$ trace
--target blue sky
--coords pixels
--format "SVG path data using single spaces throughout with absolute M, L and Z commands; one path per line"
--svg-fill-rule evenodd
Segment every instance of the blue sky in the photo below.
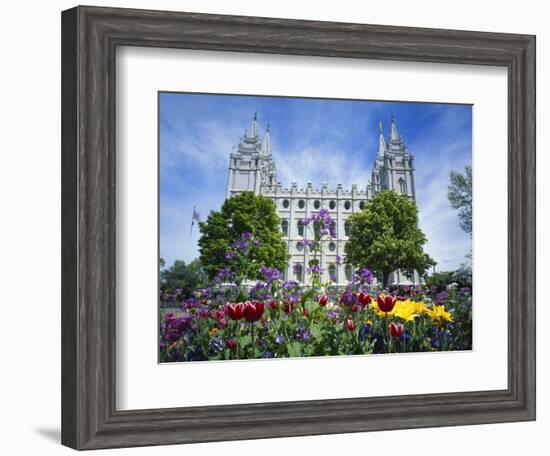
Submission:
M 451 209 L 447 197 L 448 174 L 452 170 L 462 171 L 472 161 L 472 107 L 468 105 L 292 98 L 174 93 L 161 93 L 159 97 L 160 171 L 160 254 L 170 265 L 176 258 L 189 261 L 198 256 L 197 242 L 200 234 L 196 225 L 190 230 L 192 211 L 195 205 L 203 221 L 210 211 L 219 209 L 225 198 L 229 155 L 250 123 L 256 109 L 262 137 L 268 122 L 271 128 L 272 147 L 279 178 L 285 187 L 296 181 L 301 188 L 310 180 L 317 189 L 324 180 L 334 189 L 339 182 L 348 188 L 354 183 L 363 189 L 369 180 L 378 145 L 379 121 L 383 123 L 384 136 L 388 137 L 391 114 L 395 119 L 398 131 L 415 157 L 417 202 L 419 207 L 420 225 L 428 239 L 426 250 L 438 263 L 437 270 L 448 270 L 458 267 L 470 249 L 471 240 L 458 226 L 457 213 Z

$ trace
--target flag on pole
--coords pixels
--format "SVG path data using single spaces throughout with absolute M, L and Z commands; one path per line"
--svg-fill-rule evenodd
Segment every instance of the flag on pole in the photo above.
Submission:
M 195 222 L 200 222 L 200 214 L 198 213 L 194 205 L 193 209 L 192 218 L 192 220 L 190 230 L 190 236 L 191 236 L 193 225 L 194 227 Z

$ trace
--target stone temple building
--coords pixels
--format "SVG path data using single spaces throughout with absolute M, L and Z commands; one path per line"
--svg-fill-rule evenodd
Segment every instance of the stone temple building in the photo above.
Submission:
M 389 189 L 408 196 L 411 200 L 416 201 L 414 164 L 414 156 L 408 151 L 392 116 L 389 136 L 384 140 L 381 122 L 380 127 L 377 153 L 372 168 L 371 181 L 359 184 L 354 184 L 347 190 L 340 183 L 333 189 L 329 189 L 326 182 L 319 187 L 308 181 L 306 188 L 299 188 L 297 183 L 291 183 L 290 188 L 284 186 L 277 178 L 276 163 L 273 156 L 269 124 L 262 139 L 259 132 L 257 114 L 255 113 L 250 128 L 246 130 L 237 147 L 230 155 L 226 198 L 244 191 L 251 191 L 273 199 L 281 219 L 281 228 L 290 258 L 285 275 L 285 279 L 293 279 L 305 284 L 309 282 L 307 249 L 299 242 L 305 238 L 312 239 L 311 227 L 304 226 L 303 220 L 323 208 L 328 209 L 336 224 L 337 238 L 322 243 L 321 266 L 325 273 L 324 277 L 331 276 L 338 286 L 344 286 L 351 280 L 353 268 L 349 265 L 339 264 L 337 257 L 344 258 L 344 250 L 349 228 L 347 220 L 351 214 L 362 209 L 367 201 L 377 192 Z M 389 284 L 418 284 L 419 280 L 417 272 L 411 279 L 399 271 L 395 271 L 389 279 Z

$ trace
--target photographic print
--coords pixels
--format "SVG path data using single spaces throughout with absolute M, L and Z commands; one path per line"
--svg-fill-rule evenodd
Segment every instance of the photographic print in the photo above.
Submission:
M 160 363 L 472 350 L 472 106 L 467 104 L 333 99 L 171 92 L 158 92 L 159 178 L 159 359 Z

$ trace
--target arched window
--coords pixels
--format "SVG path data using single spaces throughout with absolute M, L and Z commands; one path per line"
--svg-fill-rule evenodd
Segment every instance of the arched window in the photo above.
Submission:
M 297 251 L 301 252 L 303 249 L 303 245 L 302 241 L 298 241 L 296 244 L 296 247 Z
M 365 202 L 363 201 L 362 200 L 359 204 L 360 211 L 361 210 L 363 210 L 365 206 Z
M 288 220 L 284 219 L 283 221 L 282 219 L 281 227 L 283 236 L 288 236 L 288 229 L 289 225 Z
M 290 204 L 288 199 L 284 199 L 286 200 L 283 200 L 282 204 L 285 209 L 289 207 L 289 203 Z
M 334 242 L 330 242 L 329 245 L 329 250 L 332 252 L 336 250 L 336 244 Z
M 329 277 L 331 281 L 335 282 L 337 281 L 336 272 L 336 266 L 334 263 L 330 263 L 332 264 L 329 264 L 328 269 Z
M 349 220 L 346 220 L 344 224 L 344 230 L 345 236 L 349 236 L 350 226 L 350 224 Z
M 407 193 L 406 184 L 403 178 L 400 178 L 398 182 L 399 187 L 399 191 L 401 194 L 405 194 Z
M 321 205 L 321 202 L 319 200 L 315 200 L 314 203 L 314 207 L 315 209 L 319 209 Z
M 346 200 L 344 204 L 344 208 L 347 210 L 349 210 L 351 207 L 351 202 L 348 200 Z
M 304 236 L 304 224 L 303 220 L 298 220 L 297 224 L 298 234 L 300 236 Z
M 299 200 L 298 205 L 299 208 L 302 209 L 305 207 L 305 201 L 303 200 Z
M 351 282 L 352 278 L 352 266 L 348 264 L 346 264 L 345 269 L 345 274 L 346 280 L 347 282 Z
M 332 199 L 329 203 L 329 207 L 332 211 L 333 210 L 336 208 L 336 202 L 333 200 Z
M 295 280 L 299 282 L 303 282 L 303 268 L 301 263 L 295 263 L 293 267 L 294 276 Z

